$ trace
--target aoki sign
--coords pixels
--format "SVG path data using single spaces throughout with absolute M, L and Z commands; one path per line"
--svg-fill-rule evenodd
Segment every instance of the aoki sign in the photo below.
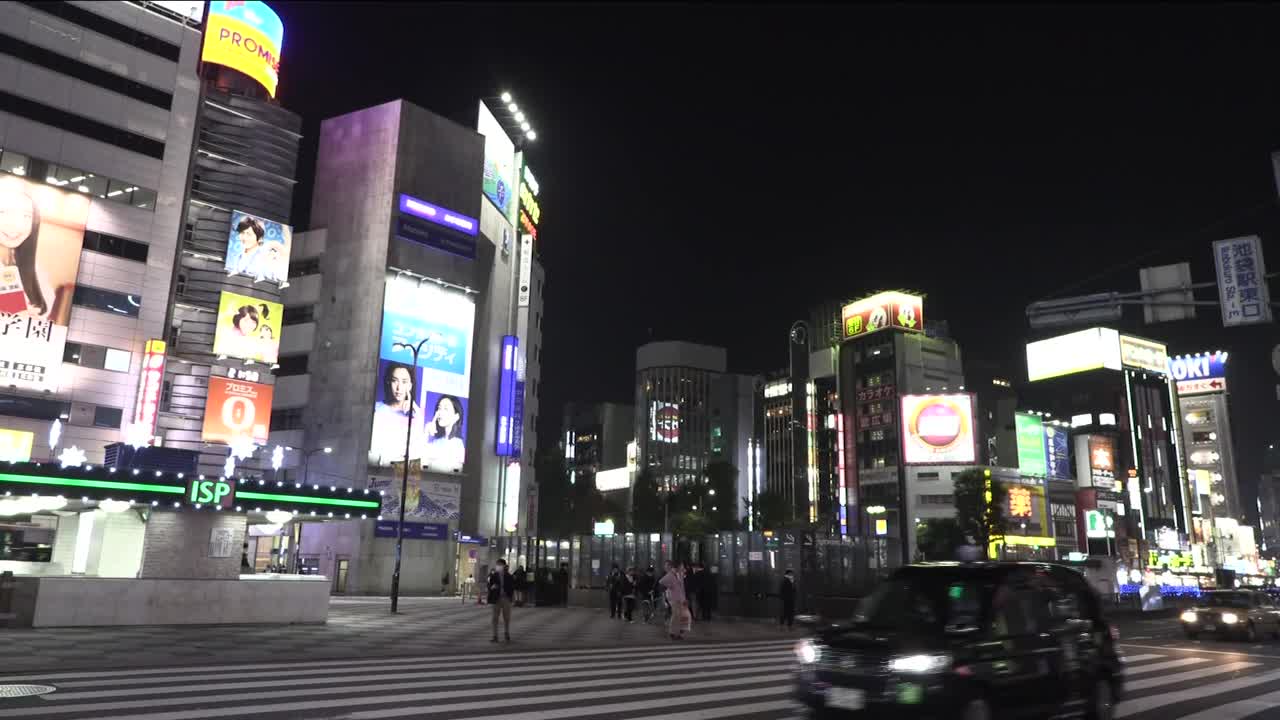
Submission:
M 1179 395 L 1187 395 L 1226 391 L 1225 369 L 1228 353 L 1221 351 L 1211 353 L 1200 353 L 1184 356 L 1173 356 L 1168 359 L 1168 373 L 1176 382 Z

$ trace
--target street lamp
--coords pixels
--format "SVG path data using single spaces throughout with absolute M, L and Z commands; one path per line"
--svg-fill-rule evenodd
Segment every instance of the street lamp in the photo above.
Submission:
M 414 400 L 410 397 L 408 421 L 406 429 L 404 464 L 399 506 L 399 521 L 397 525 L 395 557 L 391 591 L 391 603 L 390 610 L 393 614 L 397 612 L 402 556 L 403 532 L 406 510 L 407 486 L 410 458 L 412 430 L 414 418 Z M 399 342 L 393 344 L 392 351 L 407 350 L 413 353 L 412 373 L 416 375 L 416 368 L 421 347 L 432 337 L 427 335 L 415 345 Z
M 317 448 L 304 452 L 304 476 L 303 481 L 306 485 L 309 481 L 309 460 L 310 456 L 320 453 L 328 454 L 332 454 L 332 447 L 328 446 L 325 446 L 321 448 Z

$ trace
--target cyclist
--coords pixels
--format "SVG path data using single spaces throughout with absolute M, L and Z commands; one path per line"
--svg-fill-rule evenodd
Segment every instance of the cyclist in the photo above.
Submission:
M 636 595 L 640 598 L 643 621 L 647 623 L 653 615 L 656 607 L 655 591 L 656 587 L 656 578 L 653 566 L 648 566 L 642 576 L 638 578 L 636 586 Z

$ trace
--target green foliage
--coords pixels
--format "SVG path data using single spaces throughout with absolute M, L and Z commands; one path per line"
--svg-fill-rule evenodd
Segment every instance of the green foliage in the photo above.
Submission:
M 639 471 L 633 484 L 631 500 L 632 504 L 631 523 L 635 532 L 659 532 L 663 530 L 664 515 L 663 510 L 663 500 L 660 495 L 656 477 L 650 468 L 646 468 Z
M 977 546 L 985 553 L 992 540 L 1003 538 L 1008 528 L 1008 521 L 1004 511 L 1007 501 L 1007 489 L 996 479 L 989 476 L 989 470 L 982 468 L 973 468 L 956 475 L 954 493 L 958 527 L 960 532 L 968 541 Z
M 926 520 L 916 527 L 916 542 L 918 559 L 929 561 L 955 560 L 957 548 L 967 543 L 957 518 L 936 518 Z

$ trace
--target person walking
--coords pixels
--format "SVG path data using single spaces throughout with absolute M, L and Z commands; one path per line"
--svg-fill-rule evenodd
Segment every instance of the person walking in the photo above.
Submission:
M 627 623 L 634 623 L 633 616 L 636 604 L 636 592 L 638 580 L 635 567 L 629 567 L 623 576 L 621 582 L 621 589 L 624 606 L 624 617 Z
M 779 621 L 780 627 L 784 626 L 789 630 L 793 628 L 795 613 L 796 585 L 793 572 L 789 567 L 785 572 L 780 585 L 778 595 L 781 601 L 782 607 Z
M 503 619 L 506 643 L 511 641 L 510 628 L 511 611 L 514 594 L 514 581 L 508 570 L 505 559 L 499 558 L 488 577 L 488 589 L 487 600 L 492 608 L 492 633 L 491 642 L 498 642 L 498 631 L 499 615 Z
M 568 564 L 561 562 L 556 580 L 560 592 L 558 600 L 561 606 L 567 607 L 569 596 L 569 575 Z
M 696 604 L 698 597 L 698 586 L 699 576 L 697 572 L 698 563 L 690 563 L 682 567 L 683 571 L 684 585 L 687 606 L 690 611 L 691 619 L 696 616 L 697 609 Z
M 699 604 L 702 621 L 711 621 L 713 612 L 717 609 L 718 597 L 717 576 L 704 568 L 701 574 Z
M 605 585 L 609 604 L 610 618 L 621 618 L 622 614 L 622 597 L 621 588 L 622 574 L 618 566 L 615 562 L 606 578 Z
M 524 607 L 526 600 L 527 588 L 528 584 L 526 571 L 522 566 L 518 566 L 513 574 L 513 583 L 515 595 L 514 602 L 514 607 Z
M 670 569 L 658 583 L 666 590 L 668 601 L 671 607 L 671 615 L 668 625 L 668 632 L 672 640 L 681 640 L 690 628 L 691 619 L 685 587 L 685 576 L 683 566 L 677 563 L 670 565 Z

